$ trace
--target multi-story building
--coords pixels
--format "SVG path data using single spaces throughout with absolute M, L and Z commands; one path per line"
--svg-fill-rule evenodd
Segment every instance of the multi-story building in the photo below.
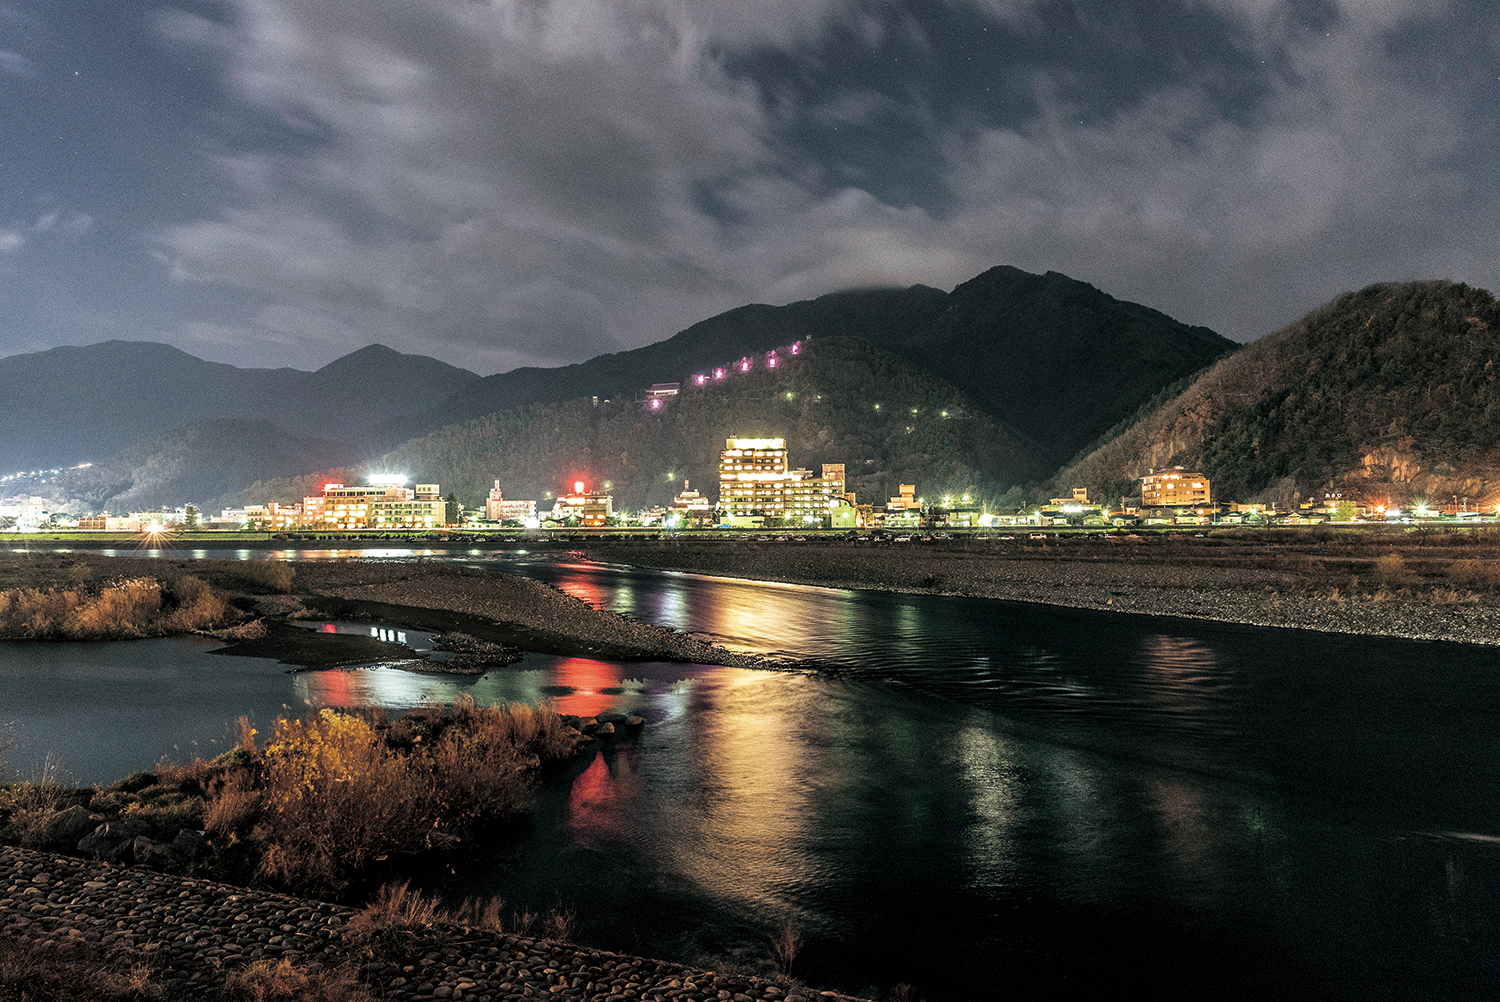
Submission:
M 671 517 L 675 519 L 678 525 L 699 524 L 709 524 L 713 522 L 715 514 L 712 502 L 700 492 L 692 489 L 688 480 L 684 480 L 684 486 L 682 491 L 674 495 L 670 510 Z
M 506 500 L 503 496 L 499 480 L 495 480 L 494 485 L 487 497 L 485 508 L 485 520 L 499 522 L 515 520 L 523 522 L 536 516 L 538 503 L 534 500 Z
M 1209 505 L 1211 489 L 1210 479 L 1200 473 L 1189 472 L 1180 466 L 1158 471 L 1152 468 L 1142 480 L 1142 508 Z
M 272 501 L 261 505 L 247 505 L 245 509 L 245 521 L 249 527 L 269 531 L 281 531 L 303 525 L 303 504 L 286 504 Z
M 731 521 L 758 517 L 783 519 L 794 523 L 822 519 L 844 494 L 845 469 L 843 464 L 824 464 L 819 475 L 802 468 L 788 470 L 785 440 L 780 438 L 756 439 L 730 438 L 721 454 L 719 507 L 721 516 Z
M 378 499 L 369 505 L 369 527 L 382 529 L 401 528 L 432 529 L 448 524 L 447 502 L 442 498 L 438 484 L 415 484 L 413 491 L 403 491 L 404 496 Z M 453 512 L 454 519 L 461 518 L 462 512 Z
M 731 519 L 755 517 L 782 517 L 784 510 L 783 487 L 787 479 L 785 440 L 780 438 L 753 439 L 729 438 L 721 455 L 719 505 L 721 515 Z
M 322 525 L 340 529 L 389 528 L 435 528 L 446 524 L 446 502 L 441 498 L 438 484 L 417 484 L 413 490 L 404 486 L 405 478 L 393 476 L 372 476 L 366 485 L 350 486 L 334 483 L 325 484 L 322 495 L 305 497 L 302 504 L 302 520 L 304 525 Z
M 608 493 L 586 491 L 583 481 L 574 482 L 573 493 L 561 494 L 556 499 L 549 519 L 558 522 L 575 519 L 580 525 L 594 527 L 603 526 L 613 515 L 613 496 Z

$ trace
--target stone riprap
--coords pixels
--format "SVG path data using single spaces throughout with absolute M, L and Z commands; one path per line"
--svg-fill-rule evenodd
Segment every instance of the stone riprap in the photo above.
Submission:
M 437 946 L 403 963 L 368 960 L 364 948 L 346 938 L 344 930 L 355 909 L 213 882 L 11 847 L 0 847 L 0 939 L 64 946 L 82 946 L 149 967 L 165 986 L 205 991 L 222 981 L 224 970 L 262 959 L 314 962 L 330 966 L 361 962 L 360 976 L 378 998 L 392 1000 L 452 999 L 496 1002 L 544 998 L 596 1002 L 667 999 L 748 1002 L 858 1002 L 849 996 L 756 978 L 721 974 L 549 940 L 490 933 L 457 926 L 445 927 Z

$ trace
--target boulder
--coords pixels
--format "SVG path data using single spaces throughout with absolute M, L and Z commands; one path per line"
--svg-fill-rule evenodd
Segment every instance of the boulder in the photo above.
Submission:
M 196 829 L 180 829 L 171 843 L 171 850 L 183 860 L 192 860 L 203 854 L 206 848 L 206 838 L 204 832 Z
M 595 733 L 600 736 L 612 736 L 615 732 L 615 725 L 611 722 L 604 722 L 599 725 Z
M 180 865 L 181 860 L 170 844 L 155 841 L 147 836 L 142 835 L 135 838 L 131 846 L 134 862 L 138 865 L 161 870 L 171 870 Z
M 641 727 L 645 722 L 643 717 L 632 715 L 626 717 L 624 721 L 624 725 L 630 727 Z
M 66 851 L 76 846 L 79 840 L 95 828 L 102 820 L 100 816 L 91 813 L 85 808 L 76 804 L 64 810 L 55 812 L 42 821 L 36 836 L 39 847 L 59 851 Z

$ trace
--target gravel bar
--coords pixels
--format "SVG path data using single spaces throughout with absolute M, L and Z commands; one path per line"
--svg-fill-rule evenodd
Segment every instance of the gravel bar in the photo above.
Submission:
M 146 966 L 167 986 L 208 990 L 222 982 L 223 971 L 261 959 L 311 961 L 333 966 L 359 961 L 366 954 L 342 932 L 354 909 L 317 901 L 11 847 L 0 847 L 0 938 L 63 947 L 82 946 Z M 493 1002 L 547 998 L 596 1002 L 679 999 L 694 1002 L 860 1002 L 850 996 L 757 978 L 727 975 L 553 941 L 452 926 L 443 928 L 442 945 L 405 964 L 365 962 L 358 972 L 376 997 L 393 1001 L 443 999 Z
M 1034 548 L 1035 552 L 987 552 L 940 545 L 906 544 L 872 545 L 767 543 L 726 546 L 662 543 L 595 545 L 588 550 L 590 559 L 660 569 L 849 589 L 983 598 L 1105 611 L 1339 633 L 1500 645 L 1500 608 L 1482 604 L 1434 604 L 1419 600 L 1372 601 L 1365 597 L 1309 594 L 1297 577 L 1282 570 L 1199 564 L 1184 561 L 1136 562 L 1131 542 L 1112 539 L 1103 542 Z
M 476 622 L 462 627 L 466 632 L 488 633 L 478 622 L 500 627 L 496 637 L 527 650 L 620 660 L 661 660 L 751 668 L 788 667 L 764 656 L 736 652 L 662 626 L 641 623 L 595 607 L 548 584 L 498 572 L 469 572 L 428 565 L 388 565 L 372 568 L 341 564 L 337 568 L 314 567 L 310 574 L 299 566 L 299 576 L 323 575 L 327 577 L 308 590 L 308 601 L 335 599 L 378 613 L 385 607 L 454 613 Z M 373 575 L 376 580 L 358 580 Z

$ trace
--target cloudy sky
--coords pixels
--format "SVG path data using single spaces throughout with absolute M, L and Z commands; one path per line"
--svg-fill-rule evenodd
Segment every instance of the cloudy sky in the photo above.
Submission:
M 747 302 L 786 303 L 847 287 L 921 283 L 947 289 L 995 264 L 1059 271 L 1243 341 L 1277 328 L 1342 291 L 1377 281 L 1444 276 L 1500 291 L 1500 16 L 1494 3 L 1433 0 L 924 0 L 905 4 L 880 0 L 178 0 L 0 0 L 0 356 L 114 338 L 165 341 L 203 357 L 242 365 L 315 367 L 373 341 L 489 373 L 527 364 L 561 364 L 662 339 L 697 320 Z

